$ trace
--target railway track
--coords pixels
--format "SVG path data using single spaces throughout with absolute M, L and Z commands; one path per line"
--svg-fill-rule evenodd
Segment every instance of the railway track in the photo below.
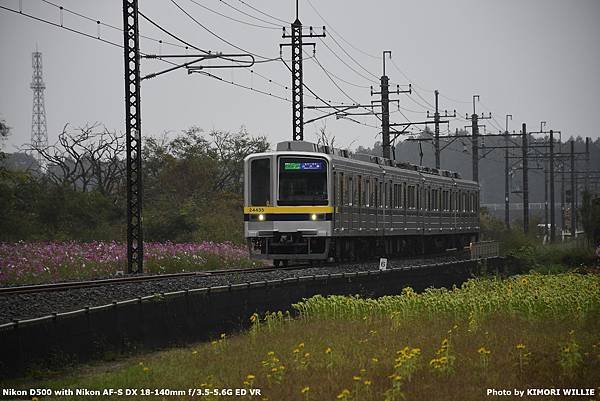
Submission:
M 146 275 L 132 275 L 121 277 L 80 281 L 74 281 L 54 283 L 0 287 L 0 296 L 5 295 L 14 295 L 36 293 L 40 293 L 98 287 L 112 285 L 127 284 L 192 277 L 210 277 L 234 274 L 259 273 L 264 273 L 276 271 L 289 271 L 317 267 L 324 265 L 330 266 L 337 265 L 342 265 L 342 263 L 322 263 L 316 264 L 302 263 L 298 263 L 283 267 L 268 266 L 256 268 L 241 268 L 188 272 L 164 274 Z M 447 252 L 424 256 L 423 255 L 404 258 L 402 260 L 406 262 L 422 260 L 426 258 L 430 264 L 432 259 L 438 258 L 441 259 L 453 256 L 455 257 L 461 255 L 461 251 L 451 250 Z
M 307 267 L 304 265 L 294 265 L 286 267 L 281 267 L 267 266 L 259 268 L 243 268 L 202 271 L 148 275 L 142 275 L 138 276 L 132 275 L 128 276 L 94 280 L 76 281 L 18 286 L 0 287 L 0 295 L 13 295 L 59 291 L 97 287 L 112 285 L 126 284 L 155 281 L 191 277 L 206 277 L 219 276 L 231 274 L 260 273 L 278 270 L 284 271 L 301 269 Z
M 131 275 L 111 278 L 53 283 L 0 287 L 0 295 L 16 295 L 36 293 L 46 293 L 56 291 L 61 291 L 126 284 L 154 282 L 185 278 L 207 278 L 237 274 L 281 272 L 313 268 L 337 266 L 343 267 L 346 263 L 337 262 L 313 263 L 297 263 L 284 267 L 266 266 L 262 267 L 226 269 L 216 270 L 147 275 Z M 400 261 L 404 264 L 416 265 L 423 264 L 427 265 L 451 258 L 469 258 L 465 250 L 452 249 L 441 253 L 390 259 L 390 263 Z M 358 263 L 370 263 L 368 260 Z

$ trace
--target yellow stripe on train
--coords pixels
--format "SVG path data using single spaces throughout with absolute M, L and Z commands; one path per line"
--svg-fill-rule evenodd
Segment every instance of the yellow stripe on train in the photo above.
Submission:
M 251 207 L 244 207 L 244 214 L 290 214 L 297 213 L 301 214 L 312 213 L 333 213 L 335 207 L 331 206 L 263 206 L 253 206 Z

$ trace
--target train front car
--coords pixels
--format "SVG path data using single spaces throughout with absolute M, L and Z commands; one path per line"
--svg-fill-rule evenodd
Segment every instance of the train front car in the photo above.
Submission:
M 260 259 L 272 259 L 275 265 L 286 264 L 290 260 L 327 259 L 331 235 L 333 210 L 331 189 L 331 158 L 326 154 L 318 152 L 314 144 L 284 142 L 278 145 L 278 151 L 268 153 L 252 154 L 245 159 L 244 214 L 245 236 L 247 240 L 251 256 Z

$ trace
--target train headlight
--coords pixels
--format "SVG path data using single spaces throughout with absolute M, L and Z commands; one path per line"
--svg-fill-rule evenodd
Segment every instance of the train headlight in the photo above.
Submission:
M 312 221 L 316 221 L 318 219 L 318 215 L 313 213 L 310 217 Z
M 265 215 L 263 214 L 259 214 L 258 216 L 258 220 L 260 221 L 264 221 L 265 219 Z

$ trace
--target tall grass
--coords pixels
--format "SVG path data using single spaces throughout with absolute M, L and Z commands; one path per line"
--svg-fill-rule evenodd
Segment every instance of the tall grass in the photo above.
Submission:
M 337 400 L 369 401 L 373 400 L 487 400 L 486 389 L 565 388 L 594 388 L 600 380 L 600 277 L 570 273 L 553 276 L 534 274 L 515 277 L 508 280 L 477 279 L 451 290 L 428 290 L 420 295 L 406 288 L 401 295 L 374 300 L 355 297 L 313 297 L 294 305 L 300 316 L 294 319 L 291 314 L 275 312 L 250 316 L 251 330 L 231 337 L 223 335 L 211 342 L 84 368 L 72 373 L 62 373 L 50 378 L 26 378 L 16 382 L 0 383 L 5 387 L 82 388 L 123 388 L 130 387 L 184 389 L 259 388 L 262 395 L 242 399 L 306 401 Z M 203 396 L 205 400 L 240 399 L 235 396 Z M 182 396 L 167 399 L 189 399 Z

